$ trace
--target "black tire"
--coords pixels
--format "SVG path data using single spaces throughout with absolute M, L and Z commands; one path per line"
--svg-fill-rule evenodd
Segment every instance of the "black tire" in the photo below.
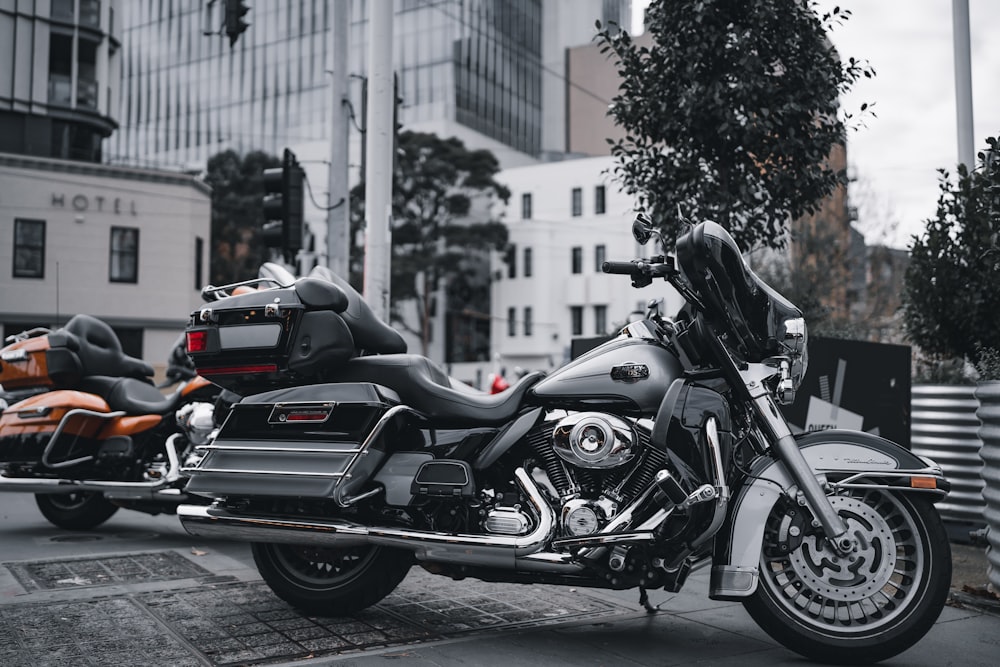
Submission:
M 838 558 L 813 527 L 806 511 L 778 503 L 767 520 L 757 591 L 743 602 L 750 615 L 771 637 L 788 648 L 812 660 L 830 664 L 869 664 L 889 658 L 915 645 L 934 624 L 947 600 L 951 577 L 951 557 L 948 536 L 937 511 L 926 498 L 870 488 L 830 498 L 839 514 L 847 521 L 850 534 L 859 542 L 855 553 L 846 559 Z
M 310 614 L 322 616 L 339 616 L 350 615 L 376 604 L 395 589 L 409 571 L 413 561 L 412 552 L 369 545 L 356 547 L 336 548 L 265 543 L 252 543 L 252 553 L 258 570 L 264 580 L 276 595 L 297 608 Z
M 70 530 L 90 530 L 102 524 L 118 511 L 119 507 L 106 500 L 101 493 L 94 492 L 77 492 L 68 494 L 35 494 L 37 506 L 45 518 L 58 527 Z

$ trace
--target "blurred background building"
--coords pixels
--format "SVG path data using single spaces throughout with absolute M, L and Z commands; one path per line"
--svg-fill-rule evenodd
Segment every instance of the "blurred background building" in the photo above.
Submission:
M 205 37 L 205 3 L 200 0 L 138 0 L 124 4 L 121 129 L 109 144 L 108 161 L 121 164 L 198 168 L 213 154 L 230 148 L 242 153 L 256 149 L 279 155 L 283 147 L 330 140 L 331 3 L 312 0 L 252 0 L 246 19 L 251 25 L 231 48 L 227 40 Z M 631 20 L 631 0 L 396 0 L 393 27 L 393 55 L 402 103 L 398 119 L 407 129 L 460 137 L 469 147 L 492 149 L 505 167 L 531 163 L 549 153 L 566 153 L 567 101 L 566 48 L 589 43 L 595 33 L 595 19 L 627 26 Z M 349 67 L 353 82 L 350 100 L 361 123 L 368 48 L 368 0 L 350 0 Z
M 119 85 L 121 68 L 121 23 L 117 16 L 118 0 L 62 0 L 36 1 L 0 0 L 0 152 L 96 162 L 102 162 L 104 141 L 118 126 Z
M 199 179 L 176 172 L 103 165 L 105 140 L 118 128 L 122 28 L 120 0 L 0 0 L 0 327 L 4 337 L 35 326 L 56 327 L 78 312 L 101 317 L 117 331 L 126 353 L 147 358 L 154 366 L 163 361 L 191 311 L 200 303 L 199 291 L 208 270 L 210 234 L 210 190 Z

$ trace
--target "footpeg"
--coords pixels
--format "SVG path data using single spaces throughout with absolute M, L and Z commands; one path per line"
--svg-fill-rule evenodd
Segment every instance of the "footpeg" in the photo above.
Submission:
M 704 484 L 691 493 L 683 503 L 684 507 L 689 507 L 693 505 L 711 501 L 716 499 L 718 495 L 714 486 Z

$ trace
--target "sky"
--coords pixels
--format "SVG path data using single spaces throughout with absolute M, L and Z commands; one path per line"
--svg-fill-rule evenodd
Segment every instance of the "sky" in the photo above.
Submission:
M 867 116 L 863 126 L 849 132 L 847 147 L 849 174 L 856 179 L 849 189 L 851 204 L 858 208 L 858 228 L 865 232 L 868 242 L 907 248 L 913 235 L 922 233 L 925 220 L 935 215 L 940 167 L 953 172 L 958 160 L 957 122 L 952 31 L 952 0 L 815 0 L 821 13 L 838 6 L 853 13 L 849 20 L 832 30 L 829 37 L 843 57 L 867 60 L 877 73 L 873 79 L 861 79 L 841 101 L 844 111 L 858 111 L 862 103 L 871 103 L 875 117 Z M 995 35 L 1000 22 L 1000 0 L 969 0 L 974 139 L 974 152 L 984 149 L 986 137 L 1000 135 L 1000 42 Z M 633 10 L 637 20 L 648 0 L 633 0 Z

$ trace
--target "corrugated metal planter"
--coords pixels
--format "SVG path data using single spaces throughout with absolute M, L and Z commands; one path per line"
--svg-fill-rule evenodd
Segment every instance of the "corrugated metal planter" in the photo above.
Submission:
M 936 506 L 945 521 L 983 523 L 984 504 L 983 497 L 982 461 L 980 457 L 981 441 L 978 434 L 980 423 L 976 413 L 980 403 L 976 397 L 976 387 L 972 385 L 913 385 L 911 393 L 911 450 L 916 454 L 928 457 L 941 466 L 952 487 L 950 494 Z
M 975 394 L 979 401 L 979 408 L 976 413 L 981 423 L 978 433 L 982 441 L 981 456 L 983 461 L 982 476 L 985 484 L 982 494 L 985 501 L 985 515 L 988 528 L 987 538 L 989 546 L 987 550 L 988 568 L 988 577 L 993 591 L 1000 591 L 1000 381 L 979 383 Z

